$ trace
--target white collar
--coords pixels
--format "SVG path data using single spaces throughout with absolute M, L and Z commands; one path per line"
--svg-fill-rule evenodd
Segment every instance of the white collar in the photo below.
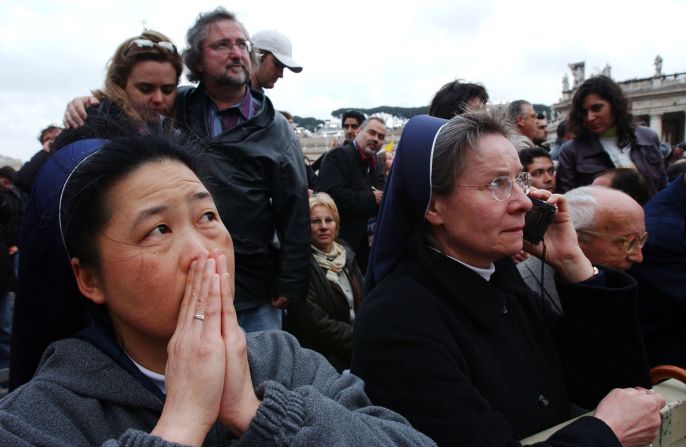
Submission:
M 481 268 L 473 266 L 464 262 L 441 251 L 434 247 L 429 246 L 429 248 L 452 260 L 453 260 L 463 265 L 476 273 L 486 281 L 488 282 L 495 271 L 495 266 L 492 262 L 489 267 L 485 268 Z
M 146 368 L 138 363 L 127 353 L 128 357 L 141 372 L 143 374 L 147 377 L 160 389 L 162 393 L 166 395 L 165 376 L 162 374 L 157 373 Z

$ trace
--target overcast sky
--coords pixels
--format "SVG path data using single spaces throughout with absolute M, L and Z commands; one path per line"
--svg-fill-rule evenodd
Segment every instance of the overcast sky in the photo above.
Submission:
M 683 19 L 686 15 L 686 1 L 664 0 L 611 2 L 606 0 L 543 1 L 533 0 L 425 0 L 413 2 L 347 0 L 343 1 L 252 0 L 220 3 L 235 13 L 251 33 L 271 27 L 291 37 L 294 57 L 305 68 L 299 75 L 286 70 L 284 78 L 268 93 L 276 108 L 297 115 L 328 119 L 332 110 L 342 107 L 419 106 L 428 104 L 438 87 L 456 78 L 485 84 L 494 103 L 522 99 L 550 105 L 560 99 L 561 80 L 571 62 L 586 61 L 586 77 L 610 63 L 614 80 L 648 77 L 654 73 L 653 61 L 658 53 L 663 57 L 663 73 L 686 72 Z M 40 148 L 35 135 L 49 123 L 60 123 L 66 102 L 102 85 L 106 63 L 120 42 L 141 32 L 144 26 L 165 33 L 182 49 L 186 30 L 200 12 L 211 10 L 219 4 L 215 1 L 99 0 L 0 0 L 0 154 L 26 160 Z

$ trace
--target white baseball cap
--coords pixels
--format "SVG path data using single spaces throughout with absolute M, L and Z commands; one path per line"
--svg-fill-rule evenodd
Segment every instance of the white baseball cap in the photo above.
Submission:
M 298 73 L 302 71 L 303 67 L 292 58 L 292 46 L 290 40 L 284 35 L 275 30 L 263 30 L 254 34 L 251 40 L 254 46 L 261 50 L 270 52 L 280 63 L 289 68 L 293 72 Z

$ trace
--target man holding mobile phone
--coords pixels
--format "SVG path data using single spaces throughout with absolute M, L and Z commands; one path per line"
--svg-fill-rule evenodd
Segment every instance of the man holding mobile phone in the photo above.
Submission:
M 643 208 L 637 202 L 624 192 L 602 186 L 584 186 L 568 191 L 565 195 L 568 204 L 570 218 L 577 232 L 580 248 L 594 265 L 601 265 L 623 271 L 628 270 L 632 265 L 643 261 L 642 248 L 648 238 L 645 229 Z M 562 313 L 551 266 L 544 265 L 542 278 L 541 276 L 541 260 L 532 256 L 516 265 L 529 288 L 538 293 L 543 292 L 543 297 L 551 302 L 553 308 Z

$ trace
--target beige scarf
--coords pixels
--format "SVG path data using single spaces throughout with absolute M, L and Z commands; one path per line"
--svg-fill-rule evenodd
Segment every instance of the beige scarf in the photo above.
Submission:
M 340 287 L 340 275 L 346 263 L 346 252 L 342 245 L 334 241 L 332 249 L 330 252 L 326 253 L 320 250 L 313 245 L 311 247 L 315 260 L 326 272 L 326 277 L 329 281 L 338 284 Z

